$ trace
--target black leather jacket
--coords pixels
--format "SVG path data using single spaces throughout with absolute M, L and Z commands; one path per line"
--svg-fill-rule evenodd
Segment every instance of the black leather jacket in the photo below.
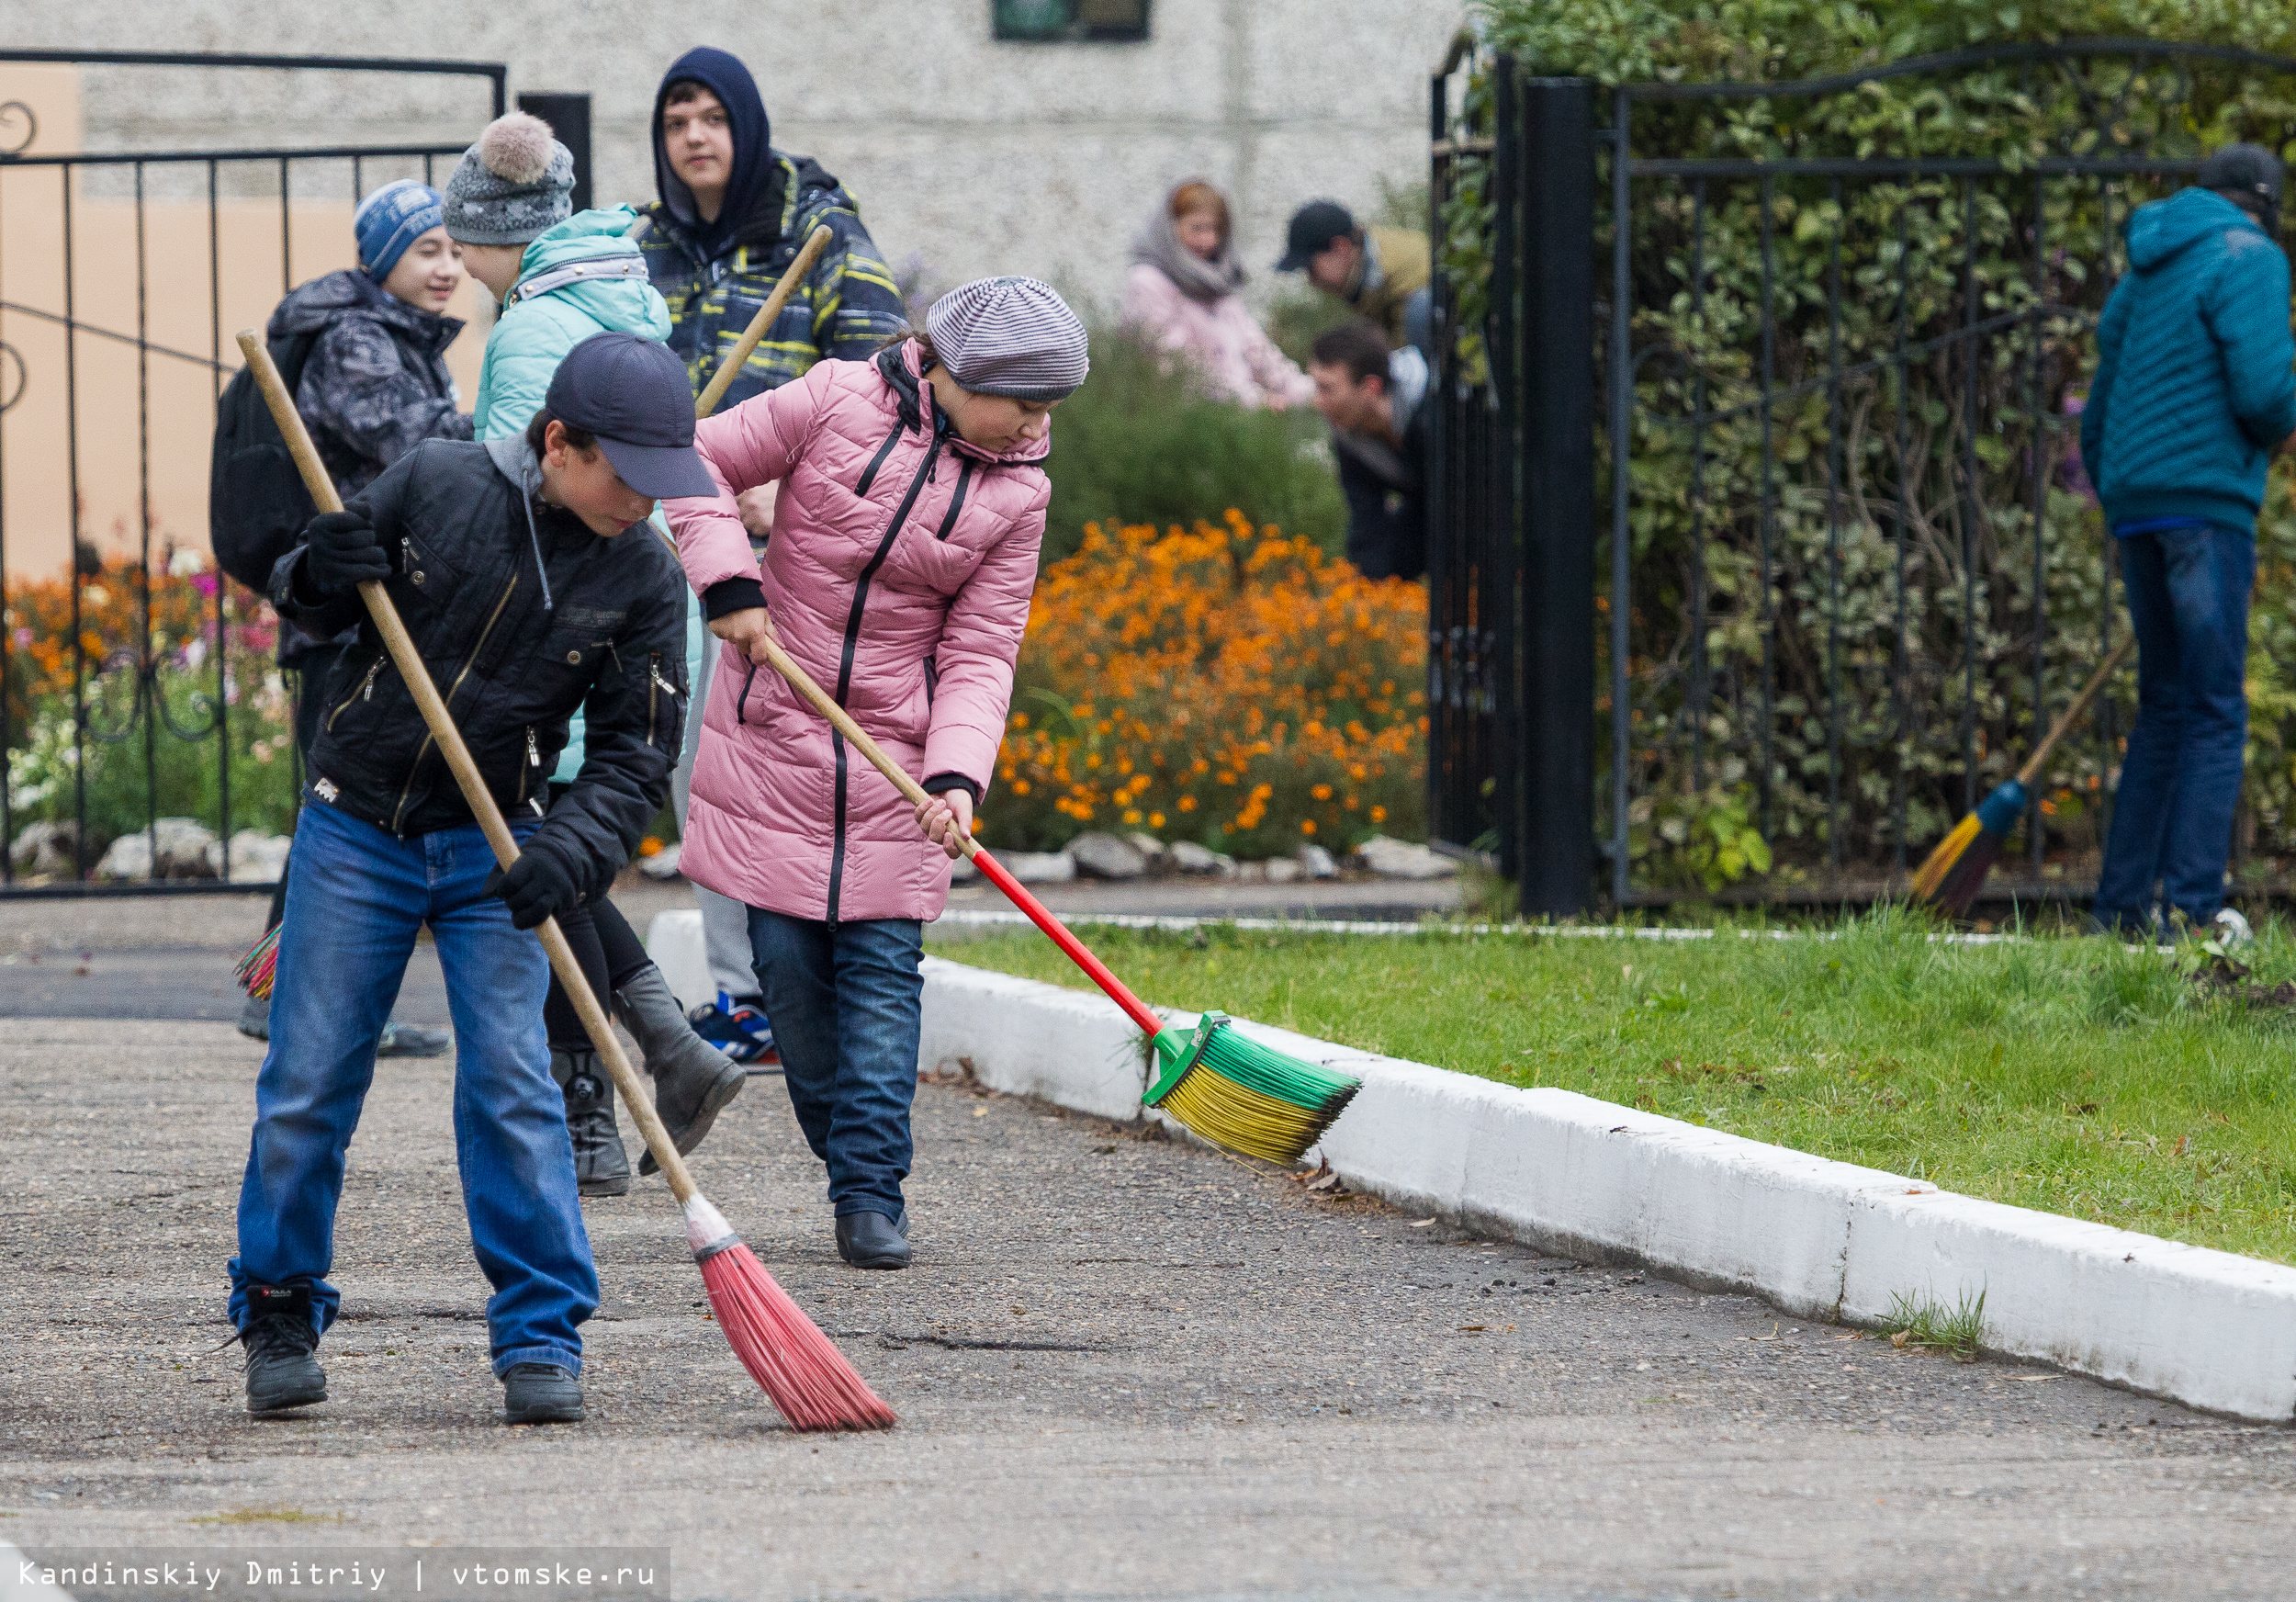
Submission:
M 646 524 L 607 539 L 532 494 L 540 478 L 523 437 L 481 444 L 427 441 L 399 460 L 349 503 L 366 512 L 395 570 L 386 586 L 495 799 L 507 815 L 549 816 L 531 842 L 556 846 L 588 894 L 611 882 L 663 803 L 681 742 L 685 696 L 685 582 L 674 557 Z M 358 635 L 327 679 L 306 795 L 404 838 L 471 823 L 472 816 L 355 589 L 329 594 L 315 590 L 300 545 L 275 568 L 269 593 L 280 613 L 322 637 L 357 624 Z M 586 758 L 566 796 L 549 807 L 546 785 L 578 706 L 587 718 Z

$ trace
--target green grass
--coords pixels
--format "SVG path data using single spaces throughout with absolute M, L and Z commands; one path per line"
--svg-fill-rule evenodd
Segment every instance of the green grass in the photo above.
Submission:
M 1952 1309 L 1927 1296 L 1916 1296 L 1902 1292 L 1894 1293 L 1891 1310 L 1880 1322 L 1879 1327 L 1898 1348 L 1912 1347 L 1941 1352 L 1964 1363 L 1977 1361 L 1986 1332 L 1985 1314 L 1986 1292 L 1980 1290 L 1973 1299 L 1964 1292 Z
M 1841 924 L 1833 940 L 1718 937 L 1687 942 L 1435 933 L 1356 938 L 1210 929 L 1183 933 L 1087 929 L 1084 936 L 1138 992 L 1157 1004 L 1217 1009 L 1344 1044 L 1522 1086 L 1557 1086 L 1768 1142 L 1924 1179 L 1953 1190 L 2228 1249 L 2296 1262 L 2296 931 L 2269 923 L 2246 954 L 2257 972 L 2233 987 L 2199 982 L 2177 960 L 2068 934 L 1980 947 L 1935 942 L 1920 919 L 1888 911 Z M 1080 987 L 1088 983 L 1038 934 L 1018 931 L 935 943 L 957 960 Z

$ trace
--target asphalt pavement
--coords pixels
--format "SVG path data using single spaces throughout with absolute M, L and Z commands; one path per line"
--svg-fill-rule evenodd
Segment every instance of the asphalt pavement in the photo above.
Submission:
M 111 983 L 149 993 L 168 965 L 114 962 L 128 950 L 227 953 L 262 907 L 205 902 L 158 919 L 104 907 L 0 924 L 0 955 L 62 950 L 102 1004 L 76 1016 L 27 1015 L 23 989 L 0 991 L 0 1089 L 11 1117 L 0 1228 L 0 1536 L 37 1558 L 96 1547 L 195 1551 L 668 1551 L 679 1598 L 1113 1596 L 1944 1597 L 2282 1597 L 2291 1593 L 2296 1436 L 2225 1422 L 2020 1362 L 1957 1363 L 1615 1267 L 1548 1258 L 1120 1126 L 945 1081 L 920 1086 L 910 1202 L 918 1266 L 896 1274 L 850 1271 L 835 1259 L 820 1181 L 774 1078 L 753 1079 L 695 1158 L 702 1185 L 903 1420 L 885 1435 L 806 1438 L 787 1430 L 726 1348 L 659 1181 L 585 1207 L 606 1302 L 589 1331 L 590 1422 L 555 1429 L 502 1427 L 453 1165 L 450 1059 L 382 1064 L 350 1160 L 337 1245 L 345 1314 L 322 1346 L 332 1400 L 288 1419 L 247 1418 L 220 1312 L 259 1048 L 222 1023 L 141 1013 Z

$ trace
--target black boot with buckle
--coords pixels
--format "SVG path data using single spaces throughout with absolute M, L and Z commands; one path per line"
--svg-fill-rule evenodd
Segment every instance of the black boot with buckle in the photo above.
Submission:
M 551 1050 L 552 1075 L 562 1090 L 580 1194 L 587 1198 L 626 1195 L 632 1182 L 629 1164 L 618 1133 L 613 1084 L 592 1051 L 563 1051 Z

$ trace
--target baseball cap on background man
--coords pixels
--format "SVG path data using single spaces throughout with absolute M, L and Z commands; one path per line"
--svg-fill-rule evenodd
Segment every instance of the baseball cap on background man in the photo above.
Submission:
M 544 406 L 559 422 L 591 434 L 624 483 L 638 494 L 658 500 L 717 495 L 721 489 L 693 448 L 695 420 L 692 389 L 683 362 L 662 343 L 625 332 L 601 332 L 582 340 L 562 359 L 546 391 Z
M 2192 180 L 2196 186 L 2229 195 L 2259 218 L 2268 231 L 2277 231 L 2277 220 L 2285 181 L 2285 166 L 2279 157 L 2267 148 L 2253 143 L 2238 142 L 2220 148 L 2205 160 Z
M 1334 241 L 1343 236 L 1354 237 L 1356 223 L 1345 207 L 1333 200 L 1316 200 L 1300 207 L 1289 220 L 1286 254 L 1277 262 L 1275 270 L 1286 273 L 1305 270 L 1312 257 L 1327 250 Z

